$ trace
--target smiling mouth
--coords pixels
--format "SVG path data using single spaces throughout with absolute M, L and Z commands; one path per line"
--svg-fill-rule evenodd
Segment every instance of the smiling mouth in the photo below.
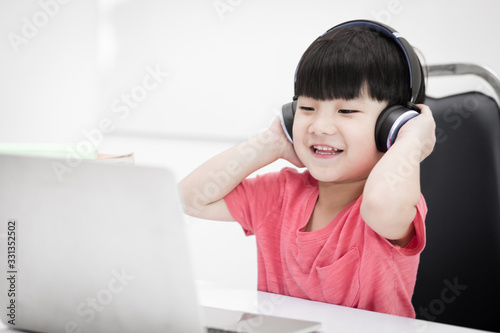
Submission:
M 336 148 L 328 146 L 314 145 L 311 148 L 311 149 L 315 154 L 324 155 L 336 155 L 342 152 L 343 152 L 343 150 Z

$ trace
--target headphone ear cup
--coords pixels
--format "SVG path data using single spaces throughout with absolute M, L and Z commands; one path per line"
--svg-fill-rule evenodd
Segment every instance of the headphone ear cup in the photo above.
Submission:
M 407 106 L 399 105 L 394 105 L 383 110 L 379 116 L 375 128 L 375 138 L 377 149 L 382 152 L 386 152 L 395 141 L 400 128 L 409 120 L 419 115 L 418 111 Z
M 283 105 L 282 107 L 281 118 L 281 123 L 284 131 L 289 141 L 293 144 L 293 127 L 294 117 L 296 109 L 296 105 L 297 103 L 295 99 L 294 101 Z

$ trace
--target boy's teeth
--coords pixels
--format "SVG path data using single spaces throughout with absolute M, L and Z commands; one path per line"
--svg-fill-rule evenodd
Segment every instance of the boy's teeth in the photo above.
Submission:
M 317 145 L 313 146 L 313 147 L 316 153 L 321 154 L 334 154 L 339 152 L 343 150 L 341 150 L 336 148 L 323 146 L 315 146 Z

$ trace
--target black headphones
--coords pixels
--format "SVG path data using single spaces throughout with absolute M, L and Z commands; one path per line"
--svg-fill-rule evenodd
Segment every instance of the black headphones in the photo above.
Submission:
M 396 105 L 390 106 L 382 111 L 377 120 L 375 128 L 375 139 L 378 151 L 386 152 L 395 141 L 399 130 L 406 122 L 420 113 L 420 111 L 414 103 L 419 94 L 421 84 L 422 80 L 419 60 L 415 52 L 411 46 L 397 31 L 386 25 L 377 22 L 366 20 L 355 20 L 346 22 L 333 27 L 320 36 L 319 38 L 332 31 L 340 28 L 349 27 L 361 27 L 370 29 L 389 37 L 392 40 L 400 47 L 404 54 L 408 64 L 410 78 L 411 98 L 406 105 Z M 282 106 L 281 121 L 284 131 L 292 145 L 293 143 L 293 123 L 297 105 L 298 96 L 294 96 L 293 101 Z M 295 74 L 295 82 L 297 73 L 300 63 L 300 61 Z

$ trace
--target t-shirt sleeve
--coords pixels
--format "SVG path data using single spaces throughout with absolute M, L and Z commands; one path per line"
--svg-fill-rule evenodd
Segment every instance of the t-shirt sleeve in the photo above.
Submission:
M 280 173 L 276 172 L 262 175 L 251 178 L 247 178 L 225 197 L 226 204 L 232 216 L 242 227 L 246 235 L 253 235 L 259 227 L 261 223 L 274 207 L 279 204 L 281 194 L 282 182 L 280 179 Z
M 412 255 L 420 254 L 423 250 L 425 246 L 426 242 L 425 225 L 425 219 L 428 209 L 424 198 L 421 193 L 420 199 L 416 207 L 416 215 L 413 222 L 415 229 L 415 234 L 411 241 L 403 248 L 399 248 L 399 250 L 402 254 L 411 256 Z

